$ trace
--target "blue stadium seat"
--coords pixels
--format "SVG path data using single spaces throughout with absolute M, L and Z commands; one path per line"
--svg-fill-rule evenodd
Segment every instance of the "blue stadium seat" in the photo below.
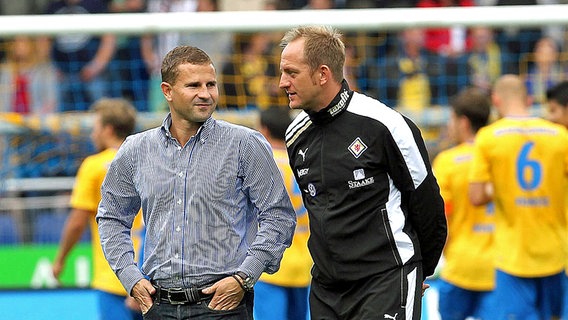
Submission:
M 66 219 L 66 215 L 58 214 L 48 211 L 43 211 L 37 213 L 34 219 L 33 224 L 33 243 L 58 243 L 60 239 L 62 230 Z
M 18 226 L 16 222 L 12 216 L 8 214 L 0 214 L 0 245 L 12 245 L 20 242 L 20 234 Z
M 42 244 L 51 243 L 58 243 L 61 238 L 61 234 L 67 218 L 69 214 L 60 212 L 56 213 L 49 211 L 43 211 L 36 214 L 34 221 L 33 242 Z M 88 225 L 80 240 L 82 242 L 86 242 L 90 241 L 90 228 Z

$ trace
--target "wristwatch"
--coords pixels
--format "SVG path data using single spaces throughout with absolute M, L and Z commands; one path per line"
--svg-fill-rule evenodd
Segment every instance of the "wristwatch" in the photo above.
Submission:
M 254 281 L 254 279 L 245 273 L 241 271 L 237 271 L 235 274 L 240 278 L 242 279 L 242 284 L 245 291 L 249 292 L 253 291 Z

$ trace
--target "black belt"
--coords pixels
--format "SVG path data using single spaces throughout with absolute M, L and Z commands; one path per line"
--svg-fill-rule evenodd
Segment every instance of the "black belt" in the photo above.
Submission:
M 154 296 L 154 300 L 158 302 L 162 302 L 167 303 L 174 305 L 193 304 L 207 299 L 213 296 L 212 294 L 203 294 L 200 289 L 194 287 L 190 288 L 165 288 L 152 284 L 156 288 L 156 292 Z

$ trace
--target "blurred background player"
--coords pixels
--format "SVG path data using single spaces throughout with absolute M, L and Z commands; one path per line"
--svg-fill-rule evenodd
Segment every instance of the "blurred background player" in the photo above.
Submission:
M 136 112 L 133 105 L 122 99 L 112 99 L 104 98 L 97 101 L 92 107 L 95 114 L 91 138 L 99 153 L 86 158 L 80 166 L 71 198 L 70 203 L 72 209 L 63 230 L 58 252 L 53 265 L 53 275 L 58 279 L 64 269 L 66 259 L 75 245 L 80 239 L 86 227 L 90 225 L 92 238 L 93 266 L 93 277 L 91 285 L 98 292 L 100 319 L 117 320 L 142 319 L 140 311 L 127 308 L 125 300 L 127 293 L 110 267 L 103 254 L 95 217 L 98 205 L 101 199 L 101 186 L 109 165 L 115 156 L 118 149 L 127 136 L 133 133 L 135 128 Z M 136 218 L 133 227 L 134 248 L 139 248 L 139 233 L 142 229 L 141 213 Z
M 546 97 L 547 97 L 548 111 L 547 109 L 548 119 L 551 121 L 568 127 L 568 81 L 564 81 L 547 90 Z
M 295 180 L 289 164 L 285 143 L 285 133 L 287 126 L 292 122 L 288 108 L 273 106 L 260 112 L 260 131 L 267 139 L 272 146 L 275 160 L 283 176 L 285 185 L 297 215 L 297 224 L 291 246 L 284 252 L 279 271 L 274 274 L 263 273 L 255 286 L 254 307 L 254 319 L 259 320 L 286 320 L 290 319 L 303 320 L 308 319 L 308 300 L 309 286 L 311 279 L 310 271 L 313 263 L 307 245 L 309 234 L 308 215 L 301 198 L 301 192 Z
M 493 205 L 473 206 L 467 197 L 468 183 L 468 172 L 470 168 L 473 152 L 473 143 L 476 132 L 488 123 L 490 112 L 490 98 L 481 88 L 470 87 L 461 91 L 451 102 L 451 110 L 448 125 L 448 135 L 457 145 L 438 154 L 433 162 L 433 170 L 440 186 L 442 196 L 444 199 L 448 224 L 448 237 L 444 251 L 445 262 L 441 270 L 439 289 L 439 312 L 443 320 L 451 319 L 462 320 L 470 316 L 488 320 L 494 313 L 491 291 L 494 287 L 494 274 L 492 237 L 494 226 Z
M 474 156 L 470 173 L 469 198 L 474 205 L 483 205 L 493 200 L 495 204 L 495 231 L 494 235 L 496 276 L 495 299 L 500 304 L 495 319 L 548 319 L 560 316 L 562 282 L 566 259 L 564 247 L 566 243 L 565 187 L 568 182 L 568 129 L 530 114 L 530 100 L 523 82 L 519 76 L 509 74 L 500 77 L 493 88 L 492 97 L 493 104 L 502 118 L 479 130 L 475 140 Z
M 548 109 L 547 111 L 548 119 L 554 122 L 562 125 L 568 128 L 568 81 L 564 81 L 549 89 L 546 94 Z M 562 319 L 568 319 L 568 268 L 566 268 L 566 272 L 564 277 L 563 286 L 564 290 L 562 312 Z M 566 189 L 566 200 L 567 205 L 566 212 L 568 221 L 568 185 Z

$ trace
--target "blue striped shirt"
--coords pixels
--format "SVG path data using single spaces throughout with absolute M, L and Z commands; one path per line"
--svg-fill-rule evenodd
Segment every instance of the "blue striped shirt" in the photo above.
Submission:
M 185 146 L 181 146 L 170 134 L 171 117 L 169 114 L 160 127 L 130 136 L 122 145 L 110 166 L 102 188 L 102 196 L 97 215 L 101 242 L 106 258 L 128 292 L 145 275 L 164 287 L 178 287 L 201 286 L 240 270 L 257 279 L 263 271 L 270 273 L 277 271 L 284 250 L 290 245 L 296 222 L 296 216 L 273 158 L 270 145 L 260 133 L 248 128 L 209 118 Z M 141 271 L 135 262 L 130 233 L 133 219 L 141 206 L 147 230 L 144 247 L 144 260 Z

